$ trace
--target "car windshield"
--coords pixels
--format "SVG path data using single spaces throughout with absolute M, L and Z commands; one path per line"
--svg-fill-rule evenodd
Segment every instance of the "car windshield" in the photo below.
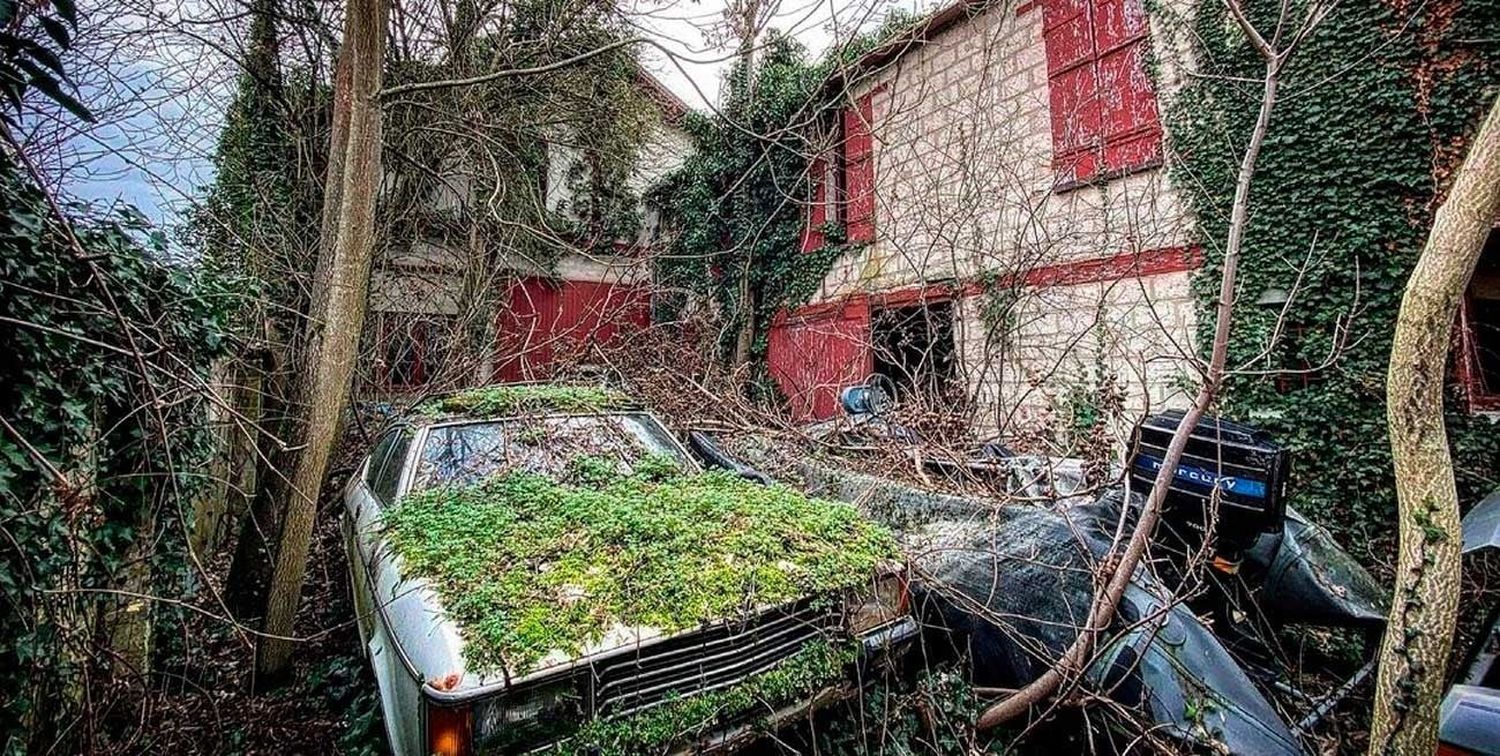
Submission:
M 435 427 L 429 431 L 413 481 L 413 491 L 441 485 L 473 483 L 500 472 L 525 471 L 556 477 L 563 476 L 572 460 L 587 456 L 611 460 L 627 471 L 646 456 L 665 455 L 681 465 L 689 464 L 665 429 L 649 415 L 635 414 L 523 417 L 487 422 Z

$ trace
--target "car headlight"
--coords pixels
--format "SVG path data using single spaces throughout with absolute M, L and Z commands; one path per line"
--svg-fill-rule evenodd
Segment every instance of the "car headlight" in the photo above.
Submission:
M 583 698 L 576 678 L 567 678 L 527 685 L 478 703 L 474 706 L 474 740 L 486 746 L 513 746 L 528 747 L 547 743 L 577 727 L 581 721 Z
M 856 635 L 864 633 L 889 623 L 906 614 L 908 606 L 908 589 L 904 574 L 889 574 L 875 578 L 869 586 L 861 588 L 851 596 L 846 607 L 846 620 L 850 631 Z

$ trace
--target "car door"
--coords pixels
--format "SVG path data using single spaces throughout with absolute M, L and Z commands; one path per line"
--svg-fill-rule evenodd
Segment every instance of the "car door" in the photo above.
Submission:
M 387 609 L 380 605 L 378 583 L 389 570 L 380 542 L 379 521 L 382 510 L 395 504 L 404 480 L 415 432 L 410 427 L 398 427 L 383 435 L 363 467 L 357 484 L 352 486 L 346 497 L 346 519 L 352 577 L 362 643 L 376 678 L 389 745 L 396 756 L 421 753 L 420 680 L 415 679 L 396 647 L 391 629 L 387 624 Z
M 381 509 L 393 503 L 405 465 L 413 434 L 410 428 L 395 428 L 383 435 L 360 470 L 360 474 L 346 494 L 346 514 L 344 525 L 346 552 L 350 560 L 351 585 L 361 643 L 367 648 L 377 613 L 369 580 L 376 567 L 372 560 L 378 558 L 373 530 L 376 526 Z

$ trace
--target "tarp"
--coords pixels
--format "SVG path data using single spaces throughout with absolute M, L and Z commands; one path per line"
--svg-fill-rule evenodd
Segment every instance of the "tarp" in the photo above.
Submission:
M 1091 502 L 1052 509 L 1033 506 L 993 506 L 979 499 L 938 494 L 872 476 L 807 462 L 802 472 L 817 494 L 854 503 L 872 515 L 905 530 L 918 577 L 914 592 L 924 620 L 945 627 L 970 656 L 976 686 L 1018 687 L 1042 675 L 1072 643 L 1090 608 L 1097 561 L 1107 552 L 1122 510 L 1123 490 Z M 1169 591 L 1143 569 L 1135 576 L 1097 658 L 1085 676 L 1093 690 L 1135 708 L 1173 737 L 1221 752 L 1240 754 L 1301 754 L 1299 741 L 1213 633 L 1187 608 L 1171 600 Z

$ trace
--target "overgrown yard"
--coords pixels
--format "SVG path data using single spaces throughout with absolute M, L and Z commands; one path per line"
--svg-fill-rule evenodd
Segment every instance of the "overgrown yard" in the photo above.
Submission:
M 265 755 L 331 753 L 375 755 L 386 753 L 378 697 L 368 664 L 360 654 L 349 590 L 349 576 L 339 530 L 339 508 L 330 504 L 320 516 L 311 554 L 306 612 L 296 628 L 298 636 L 307 639 L 298 646 L 291 683 L 258 693 L 253 690 L 255 656 L 251 631 L 226 622 L 216 597 L 228 569 L 229 553 L 207 565 L 211 581 L 196 592 L 188 608 L 173 612 L 178 619 L 159 642 L 175 646 L 185 664 L 160 671 L 149 690 L 122 687 L 118 694 L 97 698 L 104 732 L 100 754 L 181 753 Z M 350 469 L 340 466 L 331 482 L 340 484 Z
M 578 648 L 615 620 L 672 627 L 738 610 L 721 603 L 751 581 L 768 603 L 812 585 L 840 586 L 896 553 L 888 535 L 839 506 L 718 474 L 684 477 L 663 459 L 628 473 L 586 458 L 573 469 L 571 482 L 517 474 L 466 488 L 436 488 L 409 498 L 390 516 L 388 531 L 405 558 L 438 581 L 467 626 L 480 628 L 471 662 L 523 666 L 552 650 Z M 101 699 L 111 753 L 383 753 L 385 737 L 368 663 L 358 654 L 337 501 L 324 501 L 312 553 L 307 615 L 300 623 L 293 684 L 252 693 L 254 655 L 250 644 L 222 620 L 211 591 L 201 590 L 165 643 L 179 644 L 190 665 L 161 672 L 156 690 Z M 754 746 L 756 754 L 851 753 L 933 754 L 1085 752 L 1124 748 L 1141 734 L 1127 711 L 1064 706 L 1028 726 L 979 735 L 972 724 L 990 698 L 975 691 L 960 652 L 937 645 L 915 651 L 900 675 Z M 833 658 L 818 657 L 741 688 L 672 705 L 619 726 L 591 725 L 586 732 L 609 753 L 627 754 L 658 747 L 668 736 L 699 731 L 727 708 L 768 708 L 826 680 Z M 1310 668 L 1353 669 L 1362 650 L 1352 637 L 1316 632 L 1287 634 L 1285 652 Z M 1369 691 L 1362 687 L 1339 706 L 1313 739 L 1325 753 L 1360 752 Z M 368 442 L 358 427 L 349 430 L 327 491 L 338 491 Z M 1488 569 L 1479 569 L 1466 589 L 1476 608 L 1497 594 Z M 784 543 L 788 517 L 819 538 L 807 543 Z M 626 582 L 590 579 L 621 563 L 638 565 Z M 485 586 L 464 581 L 474 564 L 505 565 L 499 572 L 483 570 Z M 542 594 L 519 590 L 538 571 L 547 576 Z M 733 570 L 703 558 L 709 553 L 739 555 Z M 221 587 L 227 557 L 208 565 L 215 589 Z M 1482 616 L 1471 610 L 1459 642 L 1470 636 Z M 605 614 L 568 611 L 581 605 L 606 607 Z M 838 649 L 817 647 L 807 653 L 838 655 Z
M 1467 658 L 1500 600 L 1500 539 L 1465 533 L 1463 518 L 1500 498 L 1500 0 L 913 0 L 829 0 L 798 9 L 770 0 L 190 0 L 0 0 L 0 726 L 0 753 L 455 753 L 583 734 L 562 749 L 657 753 L 676 739 L 757 732 L 762 753 L 926 756 L 989 753 L 1500 753 L 1500 724 L 1464 729 L 1455 701 L 1500 722 L 1495 670 Z

